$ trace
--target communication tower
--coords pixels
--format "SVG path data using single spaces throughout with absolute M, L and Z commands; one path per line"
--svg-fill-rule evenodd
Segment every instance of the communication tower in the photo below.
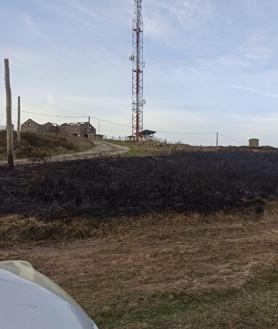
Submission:
M 143 71 L 145 66 L 143 55 L 144 42 L 143 33 L 143 23 L 142 6 L 143 0 L 134 0 L 134 15 L 132 27 L 132 43 L 133 51 L 130 57 L 132 64 L 132 135 L 135 140 L 138 141 L 140 140 L 140 132 L 143 131 L 143 110 L 145 103 L 143 91 L 144 91 Z

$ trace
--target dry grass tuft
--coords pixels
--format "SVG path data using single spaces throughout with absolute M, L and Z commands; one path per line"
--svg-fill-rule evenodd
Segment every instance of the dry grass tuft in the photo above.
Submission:
M 16 215 L 13 216 L 3 217 L 0 220 L 0 241 L 3 242 L 7 241 L 12 242 L 44 241 L 56 241 L 72 239 L 82 239 L 86 238 L 90 236 L 91 228 L 90 224 L 85 220 L 71 220 L 66 222 L 60 221 L 45 222 L 34 218 L 26 218 Z

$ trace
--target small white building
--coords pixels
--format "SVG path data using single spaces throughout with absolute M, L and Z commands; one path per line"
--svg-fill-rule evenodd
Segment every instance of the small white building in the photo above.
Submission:
M 253 139 L 249 139 L 249 147 L 252 148 L 258 148 L 259 146 L 259 139 L 255 138 L 251 138 Z

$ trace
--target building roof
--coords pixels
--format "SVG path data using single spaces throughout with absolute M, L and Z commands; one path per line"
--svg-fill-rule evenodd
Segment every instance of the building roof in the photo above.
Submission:
M 139 134 L 142 138 L 142 136 L 145 137 L 151 136 L 155 134 L 156 134 L 156 132 L 151 130 L 144 130 L 139 133 Z M 127 137 L 130 138 L 128 139 L 135 138 L 135 136 L 131 135 Z
M 140 132 L 140 135 L 147 136 L 153 135 L 157 133 L 154 131 L 148 130 L 144 130 Z
M 59 125 L 55 123 L 48 122 L 43 125 L 50 125 L 56 127 L 60 126 Z
M 23 124 L 25 124 L 31 122 L 38 125 L 40 124 L 38 123 L 32 119 L 28 118 L 30 119 L 26 120 Z
M 87 122 L 75 122 L 73 123 L 65 123 L 61 125 L 62 127 L 65 126 L 81 126 L 86 124 L 90 124 Z
M 27 125 L 25 124 L 31 123 L 35 125 L 42 126 L 50 126 L 58 128 L 61 127 L 80 127 L 84 126 L 85 127 L 89 127 L 95 129 L 93 125 L 88 122 L 78 122 L 68 123 L 64 123 L 60 125 L 55 123 L 49 122 L 48 122 L 44 124 L 40 124 L 31 119 L 27 119 L 22 125 Z

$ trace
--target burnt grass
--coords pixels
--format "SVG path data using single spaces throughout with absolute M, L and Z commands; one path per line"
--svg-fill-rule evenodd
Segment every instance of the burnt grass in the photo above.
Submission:
M 102 217 L 108 216 L 135 215 L 149 212 L 176 211 L 180 212 L 193 211 L 207 212 L 238 207 L 255 207 L 257 212 L 263 211 L 264 199 L 278 197 L 278 152 L 225 151 L 220 152 L 190 152 L 170 156 L 135 158 L 113 158 L 61 163 L 46 163 L 38 165 L 19 167 L 12 171 L 4 167 L 0 167 L 0 214 L 20 214 L 28 216 L 36 216 L 48 220 L 83 214 Z

